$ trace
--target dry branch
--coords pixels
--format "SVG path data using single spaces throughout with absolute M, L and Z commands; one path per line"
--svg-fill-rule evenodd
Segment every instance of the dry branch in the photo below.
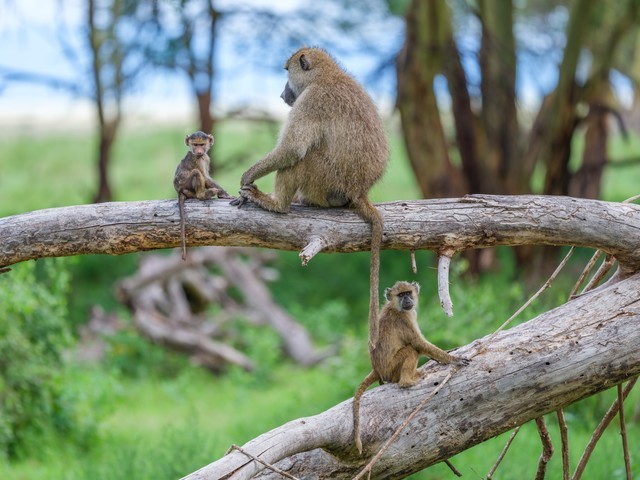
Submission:
M 456 251 L 500 245 L 544 244 L 585 246 L 599 248 L 616 257 L 626 275 L 640 269 L 640 249 L 629 240 L 640 232 L 640 206 L 565 197 L 525 196 L 473 196 L 463 198 L 392 202 L 377 205 L 384 217 L 385 225 L 383 248 L 400 250 L 423 249 L 437 250 L 446 248 Z M 177 200 L 105 203 L 41 210 L 0 219 L 0 268 L 31 259 L 82 254 L 105 254 L 116 255 L 147 250 L 178 247 L 180 243 Z M 240 209 L 230 206 L 227 200 L 194 201 L 186 201 L 188 246 L 217 245 L 256 246 L 287 250 L 305 250 L 304 260 L 308 261 L 318 252 L 351 252 L 368 250 L 370 246 L 370 226 L 348 209 L 319 209 L 295 205 L 287 215 L 269 213 L 249 204 Z
M 499 333 L 483 348 L 486 338 L 459 349 L 455 353 L 473 358 L 471 364 L 460 369 L 443 388 L 416 417 L 373 467 L 372 479 L 398 479 L 446 459 L 462 451 L 519 425 L 611 387 L 640 373 L 640 356 L 636 347 L 640 341 L 640 273 L 627 279 L 573 300 L 530 321 Z M 451 367 L 429 362 L 424 368 L 425 378 L 414 388 L 402 389 L 392 383 L 368 390 L 362 398 L 361 408 L 364 455 L 358 458 L 352 442 L 351 399 L 319 415 L 292 421 L 247 443 L 243 449 L 298 478 L 345 479 L 354 477 L 409 415 L 446 377 Z M 190 480 L 219 479 L 232 472 L 231 480 L 251 479 L 263 469 L 254 462 L 248 462 L 246 457 L 236 451 L 186 477 Z M 259 478 L 278 479 L 276 474 L 263 471 Z
M 331 353 L 317 351 L 307 331 L 275 302 L 264 281 L 266 269 L 263 263 L 264 254 L 236 248 L 210 247 L 190 250 L 187 261 L 182 261 L 179 255 L 144 255 L 137 273 L 119 282 L 117 291 L 119 299 L 132 310 L 135 325 L 147 338 L 176 350 L 188 353 L 197 362 L 215 371 L 221 370 L 227 364 L 234 364 L 251 371 L 255 366 L 248 357 L 228 345 L 210 338 L 225 321 L 238 316 L 248 318 L 257 324 L 268 325 L 276 331 L 282 341 L 284 351 L 297 363 L 308 366 L 316 364 Z M 202 313 L 212 302 L 223 309 L 219 314 L 212 316 Z M 241 292 L 241 299 L 236 299 L 228 292 L 231 287 Z M 222 274 L 211 271 L 212 266 L 218 267 Z

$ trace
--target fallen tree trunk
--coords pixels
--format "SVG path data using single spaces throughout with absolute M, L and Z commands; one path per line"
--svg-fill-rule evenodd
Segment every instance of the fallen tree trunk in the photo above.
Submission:
M 521 245 L 532 244 L 589 246 L 599 248 L 616 257 L 625 273 L 640 270 L 640 249 L 629 240 L 640 232 L 640 206 L 565 197 L 525 196 L 489 196 L 473 195 L 457 199 L 443 199 L 392 202 L 376 205 L 384 216 L 385 226 L 383 249 L 414 250 L 424 249 L 456 251 L 500 245 Z M 118 254 L 180 246 L 178 208 L 176 200 L 106 203 L 41 210 L 0 219 L 0 268 L 30 259 L 86 254 Z M 370 246 L 370 227 L 349 209 L 324 209 L 296 206 L 286 215 L 270 213 L 251 205 L 238 209 L 224 200 L 195 201 L 186 201 L 188 245 L 193 246 L 213 245 L 257 246 L 287 250 L 301 250 L 304 263 L 320 252 L 351 252 L 368 250 Z
M 640 373 L 640 273 L 626 280 L 579 298 L 506 331 L 501 332 L 489 341 L 487 337 L 456 350 L 456 354 L 473 357 L 472 362 L 455 373 L 450 381 L 427 404 L 373 467 L 371 479 L 401 479 L 519 425 L 613 386 Z M 364 455 L 358 458 L 352 436 L 351 399 L 317 416 L 294 420 L 243 445 L 244 450 L 298 478 L 329 479 L 348 479 L 354 477 L 417 406 L 446 376 L 452 367 L 431 362 L 423 367 L 425 378 L 415 387 L 403 390 L 393 383 L 371 389 L 362 397 L 361 420 Z M 239 451 L 234 451 L 219 460 L 185 477 L 189 480 L 250 479 L 263 470 L 259 478 L 282 479 L 280 475 L 268 470 Z
M 331 350 L 317 351 L 308 332 L 274 301 L 264 279 L 267 270 L 256 250 L 223 247 L 208 247 L 190 251 L 187 260 L 183 261 L 179 255 L 147 255 L 142 258 L 138 273 L 119 282 L 116 290 L 118 299 L 132 310 L 134 323 L 141 333 L 153 341 L 190 355 L 196 362 L 214 371 L 221 371 L 228 363 L 237 365 L 246 370 L 254 370 L 253 362 L 239 351 L 222 342 L 217 336 L 224 337 L 222 324 L 235 316 L 250 318 L 253 324 L 269 325 L 280 337 L 284 350 L 289 357 L 301 365 L 310 366 L 316 364 L 331 354 Z M 210 304 L 217 304 L 221 311 L 216 315 L 202 314 Z M 222 273 L 211 272 L 210 266 L 217 266 Z M 233 298 L 232 288 L 237 289 L 239 298 Z
M 377 205 L 385 220 L 383 248 L 405 250 L 431 249 L 449 259 L 456 251 L 500 245 L 571 245 L 599 248 L 619 261 L 618 275 L 606 285 L 519 326 L 459 349 L 457 353 L 474 358 L 471 364 L 456 372 L 444 386 L 450 367 L 429 363 L 424 369 L 427 376 L 414 388 L 403 390 L 394 385 L 383 385 L 364 394 L 361 410 L 365 457 L 357 457 L 351 441 L 351 400 L 314 417 L 293 421 L 246 444 L 244 451 L 301 478 L 351 478 L 435 388 L 442 389 L 421 409 L 403 434 L 380 457 L 370 478 L 401 478 L 525 422 L 603 390 L 640 373 L 640 241 L 640 206 L 562 197 L 522 196 L 472 196 L 456 199 L 396 202 Z M 0 219 L 0 268 L 30 259 L 90 253 L 120 254 L 180 245 L 177 202 L 165 201 L 102 204 L 46 210 Z M 255 246 L 301 251 L 303 264 L 320 252 L 349 252 L 369 250 L 371 228 L 348 209 L 314 209 L 295 205 L 288 215 L 272 214 L 250 205 L 238 210 L 222 200 L 187 202 L 188 245 L 222 245 Z M 218 461 L 186 477 L 192 479 L 281 478 L 240 451 L 234 451 Z

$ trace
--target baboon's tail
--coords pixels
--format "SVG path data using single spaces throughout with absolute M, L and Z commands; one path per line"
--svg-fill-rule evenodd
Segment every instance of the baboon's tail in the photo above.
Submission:
M 370 264 L 370 296 L 369 319 L 369 349 L 371 350 L 377 342 L 378 334 L 378 327 L 377 323 L 379 308 L 379 283 L 380 253 L 383 237 L 383 220 L 382 216 L 376 207 L 366 197 L 358 199 L 352 201 L 351 206 L 359 216 L 372 225 Z
M 184 208 L 185 202 L 185 195 L 179 192 L 178 197 L 179 208 L 180 226 L 180 230 L 182 250 L 182 261 L 186 260 L 186 239 L 185 216 Z
M 373 369 L 362 382 L 355 393 L 353 400 L 353 422 L 354 442 L 359 454 L 362 454 L 363 448 L 360 436 L 359 419 L 359 406 L 361 397 L 367 388 L 379 379 L 378 375 Z

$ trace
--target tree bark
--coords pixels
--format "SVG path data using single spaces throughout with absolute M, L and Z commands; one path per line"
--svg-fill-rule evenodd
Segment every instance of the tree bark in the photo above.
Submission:
M 640 358 L 637 347 L 640 337 L 640 273 L 629 279 L 579 298 L 506 331 L 501 332 L 491 339 L 486 337 L 456 350 L 456 354 L 473 357 L 471 363 L 457 371 L 446 385 L 425 406 L 373 467 L 371 479 L 399 479 L 447 459 L 462 451 L 522 424 L 613 386 L 640 373 Z M 452 367 L 430 362 L 422 368 L 425 376 L 416 387 L 403 389 L 392 383 L 371 389 L 362 397 L 361 418 L 364 455 L 359 458 L 353 445 L 351 399 L 315 416 L 295 420 L 251 440 L 242 449 L 298 478 L 331 479 L 348 479 L 354 477 L 415 408 L 446 376 Z M 184 478 L 190 480 L 228 479 L 237 480 L 254 478 L 265 467 L 249 460 L 243 453 L 235 451 Z M 265 470 L 258 478 L 281 479 L 277 474 Z M 359 380 L 354 379 L 354 390 Z
M 390 202 L 376 205 L 386 221 L 382 248 L 395 250 L 444 249 L 455 251 L 504 245 L 572 245 L 599 248 L 618 259 L 624 275 L 637 271 L 640 266 L 640 206 L 567 197 L 470 195 L 461 198 Z M 25 260 L 83 254 L 121 254 L 180 246 L 179 216 L 177 200 L 116 202 L 49 209 L 0 218 L 0 267 L 6 267 Z M 303 250 L 305 262 L 321 251 L 326 253 L 366 251 L 370 249 L 370 226 L 348 209 L 323 209 L 293 205 L 290 214 L 271 213 L 249 204 L 239 209 L 230 205 L 228 200 L 186 200 L 188 246 L 220 245 L 256 246 L 287 250 Z

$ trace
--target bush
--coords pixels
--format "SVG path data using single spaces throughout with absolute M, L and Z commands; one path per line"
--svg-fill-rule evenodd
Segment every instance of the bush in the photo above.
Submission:
M 86 439 L 92 428 L 93 422 L 78 418 L 76 399 L 64 391 L 65 371 L 63 351 L 73 342 L 67 321 L 67 297 L 69 290 L 69 274 L 58 261 L 43 261 L 37 265 L 31 262 L 19 265 L 7 274 L 0 276 L 0 381 L 0 454 L 13 458 L 42 451 L 42 440 L 53 434 L 64 434 L 66 438 Z

